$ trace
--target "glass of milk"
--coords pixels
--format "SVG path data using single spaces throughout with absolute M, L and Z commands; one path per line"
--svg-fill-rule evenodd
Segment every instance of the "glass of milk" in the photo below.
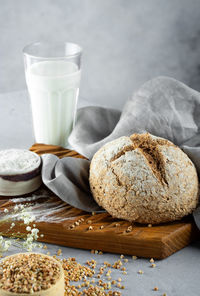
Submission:
M 74 126 L 75 122 L 77 103 L 78 98 L 81 72 L 80 67 L 82 50 L 79 45 L 72 43 L 52 43 L 38 42 L 26 46 L 23 51 L 24 57 L 26 81 L 30 97 L 31 103 L 35 141 L 39 143 L 58 145 L 66 147 L 68 143 L 67 140 Z

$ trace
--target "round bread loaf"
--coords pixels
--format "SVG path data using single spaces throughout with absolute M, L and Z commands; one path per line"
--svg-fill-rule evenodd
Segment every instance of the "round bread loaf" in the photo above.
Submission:
M 121 137 L 103 146 L 94 156 L 91 162 L 90 169 L 90 178 L 89 178 L 91 190 L 97 203 L 109 212 L 114 217 L 136 222 L 156 224 L 180 219 L 184 216 L 190 214 L 196 208 L 198 201 L 198 176 L 194 164 L 182 150 L 171 142 L 165 139 L 156 137 L 148 133 L 144 134 L 134 134 L 129 137 Z

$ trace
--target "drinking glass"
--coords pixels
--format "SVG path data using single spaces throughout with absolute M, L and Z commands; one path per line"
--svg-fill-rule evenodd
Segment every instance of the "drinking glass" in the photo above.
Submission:
M 74 126 L 75 122 L 78 96 L 80 83 L 81 69 L 80 67 L 82 50 L 79 45 L 72 43 L 59 43 L 37 42 L 26 46 L 23 50 L 25 69 L 25 76 L 31 103 L 32 116 L 35 141 L 39 143 L 58 145 L 66 147 L 68 143 L 68 138 Z

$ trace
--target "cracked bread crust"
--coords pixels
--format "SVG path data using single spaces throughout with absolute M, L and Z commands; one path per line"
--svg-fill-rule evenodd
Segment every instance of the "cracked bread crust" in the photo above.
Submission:
M 148 133 L 143 134 L 134 134 L 129 137 L 121 137 L 113 141 L 108 143 L 98 150 L 91 161 L 89 178 L 91 190 L 94 197 L 98 204 L 107 210 L 113 217 L 141 223 L 147 223 L 155 224 L 178 220 L 191 213 L 196 208 L 198 201 L 198 176 L 194 164 L 182 150 L 171 142 L 165 139 L 156 137 Z

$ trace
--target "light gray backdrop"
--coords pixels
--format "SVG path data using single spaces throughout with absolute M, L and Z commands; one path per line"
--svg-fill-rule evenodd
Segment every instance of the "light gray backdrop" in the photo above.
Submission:
M 84 47 L 83 72 L 81 91 L 81 97 L 87 99 L 90 104 L 100 104 L 121 108 L 125 101 L 143 82 L 157 75 L 167 75 L 183 81 L 196 89 L 200 90 L 200 0 L 0 0 L 0 93 L 9 93 L 0 95 L 0 149 L 9 148 L 29 148 L 33 142 L 31 130 L 31 117 L 27 94 L 24 90 L 25 84 L 21 49 L 28 43 L 39 40 L 67 40 L 79 43 Z M 196 296 L 200 294 L 199 275 L 200 258 L 199 253 L 200 243 L 195 243 L 177 253 L 165 260 L 156 262 L 157 267 L 151 269 L 148 260 L 139 259 L 134 262 L 130 259 L 126 265 L 128 273 L 126 277 L 117 271 L 113 273 L 114 279 L 121 277 L 125 290 L 121 291 L 124 296 L 155 296 L 161 296 L 164 292 L 171 296 Z M 91 260 L 91 252 L 67 248 L 62 248 L 64 257 L 77 257 L 78 261 L 84 264 L 86 260 Z M 93 255 L 94 259 L 99 262 L 108 261 L 112 263 L 118 259 L 119 255 L 104 254 L 103 256 Z M 52 245 L 48 248 L 53 255 L 59 247 Z M 83 105 L 89 103 L 83 99 L 79 101 Z M 160 287 L 158 292 L 152 291 L 155 286 Z M 140 269 L 144 271 L 143 275 L 136 274 Z
M 194 88 L 200 90 L 200 0 L 89 0 L 36 0 L 32 1 L 22 0 L 0 0 L 0 93 L 24 89 L 25 84 L 21 52 L 24 45 L 34 41 L 43 40 L 60 40 L 77 42 L 84 48 L 82 86 L 81 84 L 81 96 L 95 103 L 104 104 L 119 108 L 123 105 L 125 100 L 145 81 L 158 75 L 169 75 L 186 83 Z

